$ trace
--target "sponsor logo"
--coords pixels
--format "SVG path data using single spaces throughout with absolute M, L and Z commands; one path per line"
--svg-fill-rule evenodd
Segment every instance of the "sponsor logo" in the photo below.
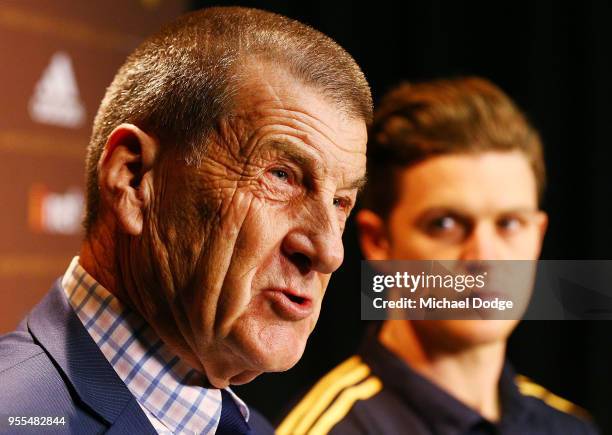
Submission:
M 80 234 L 80 225 L 83 214 L 84 206 L 84 196 L 82 190 L 75 187 L 68 189 L 65 193 L 52 192 L 44 184 L 35 184 L 30 188 L 28 202 L 28 222 L 30 229 L 38 233 L 70 235 Z
M 29 112 L 32 119 L 36 122 L 70 128 L 78 128 L 83 125 L 86 115 L 85 106 L 81 101 L 71 61 L 67 53 L 59 51 L 54 54 L 35 87 L 34 93 L 29 102 Z

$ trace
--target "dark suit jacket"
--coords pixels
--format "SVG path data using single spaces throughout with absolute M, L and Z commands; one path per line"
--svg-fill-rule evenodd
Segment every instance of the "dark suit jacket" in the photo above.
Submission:
M 154 429 L 135 399 L 94 342 L 70 306 L 58 280 L 46 296 L 19 325 L 16 330 L 0 338 L 0 433 L 32 432 L 47 433 L 73 433 L 84 434 L 97 433 L 120 434 L 156 434 Z M 8 416 L 21 417 L 65 417 L 65 424 L 45 427 L 19 426 L 8 426 Z M 260 415 L 251 410 L 250 425 L 256 434 L 273 433 L 272 426 Z

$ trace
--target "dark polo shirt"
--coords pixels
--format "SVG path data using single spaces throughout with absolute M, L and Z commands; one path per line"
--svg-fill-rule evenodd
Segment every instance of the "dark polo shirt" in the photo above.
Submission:
M 499 383 L 502 409 L 502 420 L 496 423 L 490 422 L 478 413 L 414 371 L 400 359 L 380 344 L 374 333 L 370 332 L 358 354 L 349 365 L 324 379 L 304 397 L 308 406 L 302 406 L 301 413 L 293 416 L 294 425 L 279 426 L 280 434 L 286 433 L 308 433 L 341 435 L 348 434 L 482 435 L 495 434 L 511 435 L 554 434 L 596 434 L 597 430 L 592 424 L 572 414 L 578 408 L 533 383 L 526 385 L 526 377 L 516 376 L 510 364 L 506 363 Z M 300 428 L 299 421 L 307 421 L 309 428 L 303 432 L 304 425 Z M 540 398 L 524 394 L 520 390 L 530 394 L 539 393 Z M 565 410 L 556 409 L 545 401 Z M 325 407 L 321 410 L 320 402 L 325 402 Z

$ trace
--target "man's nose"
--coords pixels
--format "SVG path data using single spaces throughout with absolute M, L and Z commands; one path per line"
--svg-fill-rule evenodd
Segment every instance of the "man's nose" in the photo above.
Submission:
M 496 260 L 501 259 L 501 254 L 502 247 L 494 225 L 488 222 L 486 223 L 478 223 L 473 229 L 469 236 L 465 241 L 460 256 L 460 260 Z
M 344 251 L 342 239 L 342 231 L 336 217 L 330 215 L 336 211 L 332 209 L 331 213 L 326 211 L 325 216 L 316 217 L 311 215 L 307 222 L 289 232 L 285 237 L 282 244 L 283 251 L 299 269 L 303 273 L 313 270 L 326 274 L 330 274 L 337 270 L 343 261 Z

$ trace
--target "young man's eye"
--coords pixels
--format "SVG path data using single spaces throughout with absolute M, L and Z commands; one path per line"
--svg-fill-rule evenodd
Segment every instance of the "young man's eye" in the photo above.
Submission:
M 443 216 L 432 221 L 430 226 L 434 229 L 441 230 L 450 230 L 456 227 L 457 223 L 455 219 L 449 216 Z
M 433 238 L 450 241 L 460 241 L 465 237 L 469 229 L 465 222 L 450 215 L 445 215 L 443 216 L 437 217 L 428 221 L 425 226 L 425 230 L 428 235 Z
M 516 217 L 504 217 L 499 220 L 497 224 L 500 229 L 507 232 L 512 232 L 518 230 L 523 224 L 522 220 Z
M 461 231 L 461 223 L 455 218 L 451 216 L 442 216 L 437 218 L 433 219 L 428 223 L 427 228 L 428 232 L 432 235 L 442 235 L 452 233 L 457 231 Z

